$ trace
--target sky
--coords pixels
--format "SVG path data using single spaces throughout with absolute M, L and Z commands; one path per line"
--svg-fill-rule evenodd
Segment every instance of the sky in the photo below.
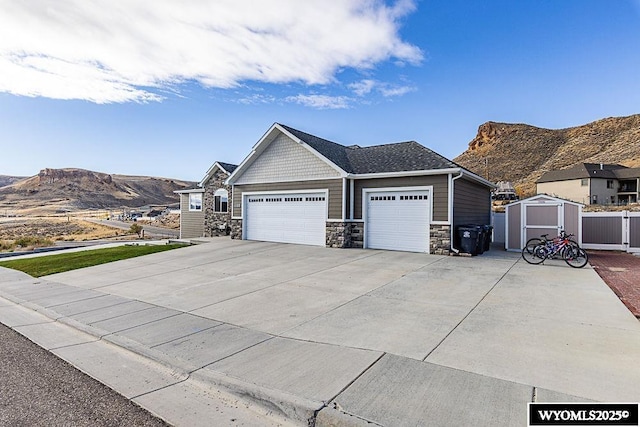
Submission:
M 414 140 L 451 159 L 464 152 L 483 122 L 523 123 L 555 129 L 581 125 L 602 118 L 640 113 L 640 0 L 397 0 L 180 0 L 0 0 L 0 175 L 30 176 L 45 168 L 80 168 L 115 174 L 145 175 L 199 181 L 215 161 L 239 164 L 275 121 L 345 145 L 364 146 Z

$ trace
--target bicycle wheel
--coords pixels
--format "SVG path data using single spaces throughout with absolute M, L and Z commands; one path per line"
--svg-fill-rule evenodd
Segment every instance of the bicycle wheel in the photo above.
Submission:
M 588 256 L 586 252 L 582 248 L 570 246 L 563 252 L 563 257 L 566 263 L 570 266 L 576 268 L 581 268 L 585 266 L 588 262 Z
M 532 264 L 538 264 L 542 263 L 545 259 L 546 255 L 546 251 L 544 245 L 540 244 L 530 249 L 526 246 L 522 249 L 522 257 L 527 263 Z
M 563 247 L 562 248 L 559 255 L 563 260 L 565 257 L 565 252 L 567 251 L 576 250 L 580 249 L 580 247 L 576 241 L 572 239 L 569 239 L 567 245 Z
M 539 245 L 543 245 L 544 243 L 543 239 L 539 238 L 532 238 L 527 241 L 527 242 L 523 250 L 527 249 L 525 250 L 530 254 L 534 253 L 533 252 L 533 248 L 534 248 Z

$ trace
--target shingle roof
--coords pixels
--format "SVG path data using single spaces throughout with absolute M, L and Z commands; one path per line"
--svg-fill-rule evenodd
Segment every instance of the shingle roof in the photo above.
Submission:
M 614 171 L 615 174 L 618 179 L 625 179 L 636 178 L 640 177 L 640 168 L 623 168 Z
M 365 147 L 353 146 L 346 146 L 320 138 L 284 125 L 280 124 L 286 130 L 310 146 L 346 172 L 357 174 L 395 172 L 462 168 L 455 163 L 414 141 L 396 143 Z
M 578 179 L 589 178 L 616 179 L 617 171 L 627 169 L 623 166 L 618 164 L 607 164 L 583 163 L 578 164 L 566 169 L 545 172 L 538 180 L 537 183 L 541 183 L 559 181 Z
M 237 165 L 218 161 L 217 163 L 221 166 L 230 174 L 239 166 Z

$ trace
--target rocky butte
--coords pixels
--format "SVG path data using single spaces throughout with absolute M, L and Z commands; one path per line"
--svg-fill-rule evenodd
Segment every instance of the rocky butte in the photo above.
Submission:
M 631 167 L 640 167 L 640 114 L 630 116 L 606 118 L 580 126 L 556 130 L 541 128 L 525 124 L 513 124 L 494 122 L 487 122 L 479 126 L 477 135 L 469 144 L 468 149 L 453 161 L 493 182 L 502 181 L 511 181 L 522 196 L 535 194 L 535 182 L 546 171 L 567 168 L 579 162 L 600 163 L 616 163 Z

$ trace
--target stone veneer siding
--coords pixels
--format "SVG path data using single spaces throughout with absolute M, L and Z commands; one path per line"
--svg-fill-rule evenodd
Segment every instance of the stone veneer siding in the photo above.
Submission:
M 206 237 L 225 235 L 229 235 L 231 228 L 231 216 L 232 188 L 224 183 L 228 176 L 224 171 L 218 169 L 207 182 L 204 188 L 205 190 L 203 198 L 204 218 L 204 233 Z M 228 193 L 228 212 L 214 212 L 214 192 L 219 189 L 225 189 Z
M 326 247 L 337 248 L 363 248 L 363 222 L 326 222 Z
M 447 255 L 450 253 L 451 235 L 451 225 L 435 225 L 431 224 L 430 227 L 430 254 L 441 255 Z
M 242 239 L 242 219 L 232 219 L 231 221 L 230 234 L 231 239 L 235 239 L 240 240 Z
M 364 238 L 364 223 L 360 222 L 326 222 L 326 247 L 335 248 L 363 248 Z M 430 225 L 430 253 L 440 255 L 448 255 L 450 251 L 450 233 L 451 227 L 448 225 Z M 230 235 L 231 239 L 242 239 L 242 219 L 231 219 Z

